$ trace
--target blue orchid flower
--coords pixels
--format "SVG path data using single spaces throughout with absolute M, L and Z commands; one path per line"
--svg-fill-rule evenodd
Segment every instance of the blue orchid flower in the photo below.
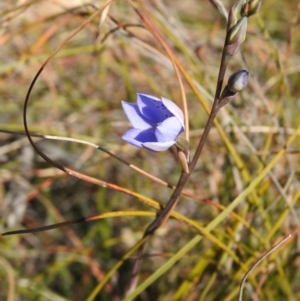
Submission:
M 176 139 L 184 130 L 184 116 L 182 110 L 174 103 L 170 100 L 162 97 L 161 99 L 150 95 L 137 93 L 137 104 L 122 101 L 123 108 L 129 120 L 133 126 L 133 128 L 127 131 L 122 137 L 123 140 L 135 146 L 156 152 L 164 151 L 166 150 L 176 143 Z

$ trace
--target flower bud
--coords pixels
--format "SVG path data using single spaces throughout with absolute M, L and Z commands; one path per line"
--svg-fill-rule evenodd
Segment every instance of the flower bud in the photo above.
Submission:
M 238 92 L 242 91 L 247 85 L 249 74 L 248 70 L 245 69 L 241 69 L 236 71 L 229 77 L 228 82 L 223 91 L 220 97 L 218 104 L 219 109 L 224 106 L 234 98 Z
M 250 17 L 250 16 L 255 14 L 259 11 L 261 4 L 261 0 L 250 0 L 245 4 L 244 4 L 241 10 L 241 14 L 244 16 Z
M 243 4 L 244 6 L 245 0 L 240 0 L 234 4 L 231 8 L 229 12 L 228 18 L 227 31 L 233 27 L 233 26 L 237 24 L 238 20 L 240 20 L 241 16 L 241 11 Z
M 242 44 L 245 39 L 246 35 L 247 27 L 247 17 L 244 17 L 241 19 L 227 32 L 226 45 L 229 45 L 234 43 L 238 41 L 239 46 L 241 44 Z
M 228 88 L 230 92 L 236 93 L 241 91 L 247 86 L 249 74 L 249 71 L 245 69 L 240 69 L 236 71 L 229 77 L 227 85 Z
M 261 6 L 261 0 L 250 0 L 249 3 L 249 8 L 248 17 L 252 15 L 257 13 L 259 10 Z

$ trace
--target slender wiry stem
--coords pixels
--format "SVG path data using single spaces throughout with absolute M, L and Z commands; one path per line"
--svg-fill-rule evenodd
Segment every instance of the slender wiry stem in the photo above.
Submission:
M 156 219 L 149 225 L 143 235 L 143 239 L 148 238 L 145 242 L 154 234 L 156 230 L 166 222 L 179 201 L 180 196 L 188 180 L 198 161 L 201 154 L 209 133 L 213 125 L 216 115 L 220 108 L 218 105 L 222 89 L 224 77 L 225 75 L 229 59 L 228 59 L 226 51 L 226 43 L 227 37 L 226 37 L 222 53 L 221 63 L 220 65 L 216 88 L 214 100 L 211 111 L 208 118 L 207 122 L 191 163 L 189 165 L 189 173 L 182 171 L 176 187 L 171 196 L 165 207 L 161 211 L 158 215 Z M 142 259 L 142 255 L 144 251 L 144 243 L 138 250 L 137 258 L 134 264 L 131 279 L 126 291 L 127 296 L 133 291 L 137 283 L 138 278 L 138 274 L 140 269 Z M 140 12 L 136 9 L 141 18 L 145 21 L 146 17 Z
M 215 94 L 214 100 L 210 114 L 202 135 L 193 158 L 189 166 L 190 173 L 182 172 L 178 182 L 174 191 L 166 205 L 155 220 L 149 225 L 145 232 L 144 236 L 151 234 L 158 228 L 167 220 L 170 215 L 171 211 L 175 208 L 179 200 L 181 193 L 198 161 L 201 154 L 209 133 L 213 125 L 214 120 L 219 110 L 218 103 L 220 96 L 225 73 L 227 68 L 228 61 L 226 60 L 225 45 L 224 45 L 221 62 Z

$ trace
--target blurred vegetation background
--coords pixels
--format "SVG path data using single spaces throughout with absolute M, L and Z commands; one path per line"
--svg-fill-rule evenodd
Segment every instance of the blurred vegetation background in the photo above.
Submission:
M 300 300 L 299 183 L 299 134 L 266 176 L 242 199 L 236 209 L 208 233 L 200 231 L 223 211 L 219 204 L 227 207 L 259 176 L 265 167 L 285 145 L 299 124 L 300 94 L 300 34 L 299 30 L 300 10 L 299 0 L 263 0 L 260 12 L 249 19 L 247 36 L 240 52 L 230 63 L 226 78 L 235 70 L 244 67 L 250 70 L 249 86 L 218 114 L 218 120 L 235 154 L 230 150 L 217 129 L 213 127 L 202 155 L 185 189 L 195 197 L 182 197 L 176 210 L 199 227 L 177 219 L 170 219 L 147 244 L 140 275 L 141 284 L 200 233 L 204 238 L 139 295 L 135 300 L 237 300 L 239 285 L 247 270 L 268 250 L 289 233 L 294 237 L 278 249 L 251 274 L 247 282 L 243 300 Z M 49 165 L 35 153 L 25 136 L 17 133 L 0 133 L 0 232 L 38 227 L 91 215 L 120 212 L 119 216 L 103 216 L 99 220 L 44 232 L 0 237 L 0 300 L 121 300 L 132 269 L 133 259 L 127 260 L 94 297 L 90 296 L 107 273 L 140 238 L 157 210 L 141 199 L 115 190 L 97 186 L 69 176 Z M 127 1 L 113 1 L 102 25 L 98 15 L 70 40 L 49 63 L 36 83 L 29 102 L 28 121 L 31 132 L 82 139 L 99 145 L 164 181 L 175 185 L 180 174 L 180 168 L 171 152 L 151 153 L 123 143 L 121 136 L 131 126 L 121 108 L 121 100 L 136 102 L 136 92 L 166 97 L 182 105 L 180 88 L 171 62 L 165 51 Z M 54 50 L 107 1 L 86 0 L 60 1 L 0 1 L 0 75 L 0 129 L 23 133 L 22 109 L 28 88 L 37 71 Z M 193 155 L 207 119 L 201 98 L 211 106 L 216 83 L 227 22 L 221 12 L 213 3 L 219 3 L 228 10 L 234 1 L 150 0 L 136 3 L 161 32 L 187 73 L 195 89 L 184 77 L 183 82 L 188 104 L 190 131 L 190 150 Z M 37 139 L 37 144 L 50 158 L 85 174 L 139 193 L 156 201 L 162 206 L 168 201 L 171 190 L 145 177 L 105 153 L 88 146 L 72 142 Z M 153 216 L 139 216 L 138 212 L 152 212 Z

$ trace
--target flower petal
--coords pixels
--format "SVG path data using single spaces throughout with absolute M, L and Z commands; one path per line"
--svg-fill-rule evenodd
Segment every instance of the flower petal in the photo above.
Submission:
M 156 136 L 155 135 L 152 129 L 145 130 L 135 129 L 131 129 L 127 131 L 122 137 L 123 140 L 138 147 L 143 147 L 143 145 L 142 144 L 146 142 L 157 142 Z
M 122 105 L 125 112 L 129 120 L 133 126 L 135 128 L 143 130 L 151 128 L 155 126 L 156 124 L 152 122 L 148 119 L 143 116 L 140 112 L 138 105 L 122 101 Z
M 175 103 L 170 100 L 166 98 L 163 97 L 161 98 L 164 105 L 174 116 L 178 118 L 178 119 L 181 123 L 184 129 L 184 115 L 182 111 Z
M 172 141 L 176 140 L 177 136 L 183 131 L 183 128 L 181 123 L 178 119 L 178 118 L 174 116 L 167 119 L 160 124 L 155 130 L 155 135 L 157 139 L 158 142 L 163 142 Z
M 142 144 L 143 147 L 149 150 L 156 152 L 164 151 L 166 150 L 176 143 L 176 141 L 170 141 L 166 142 L 147 142 Z
M 158 123 L 162 122 L 163 121 L 167 118 L 172 117 L 173 115 L 165 106 L 162 101 L 158 98 L 150 95 L 145 94 L 137 93 L 137 103 L 141 114 L 153 122 Z

